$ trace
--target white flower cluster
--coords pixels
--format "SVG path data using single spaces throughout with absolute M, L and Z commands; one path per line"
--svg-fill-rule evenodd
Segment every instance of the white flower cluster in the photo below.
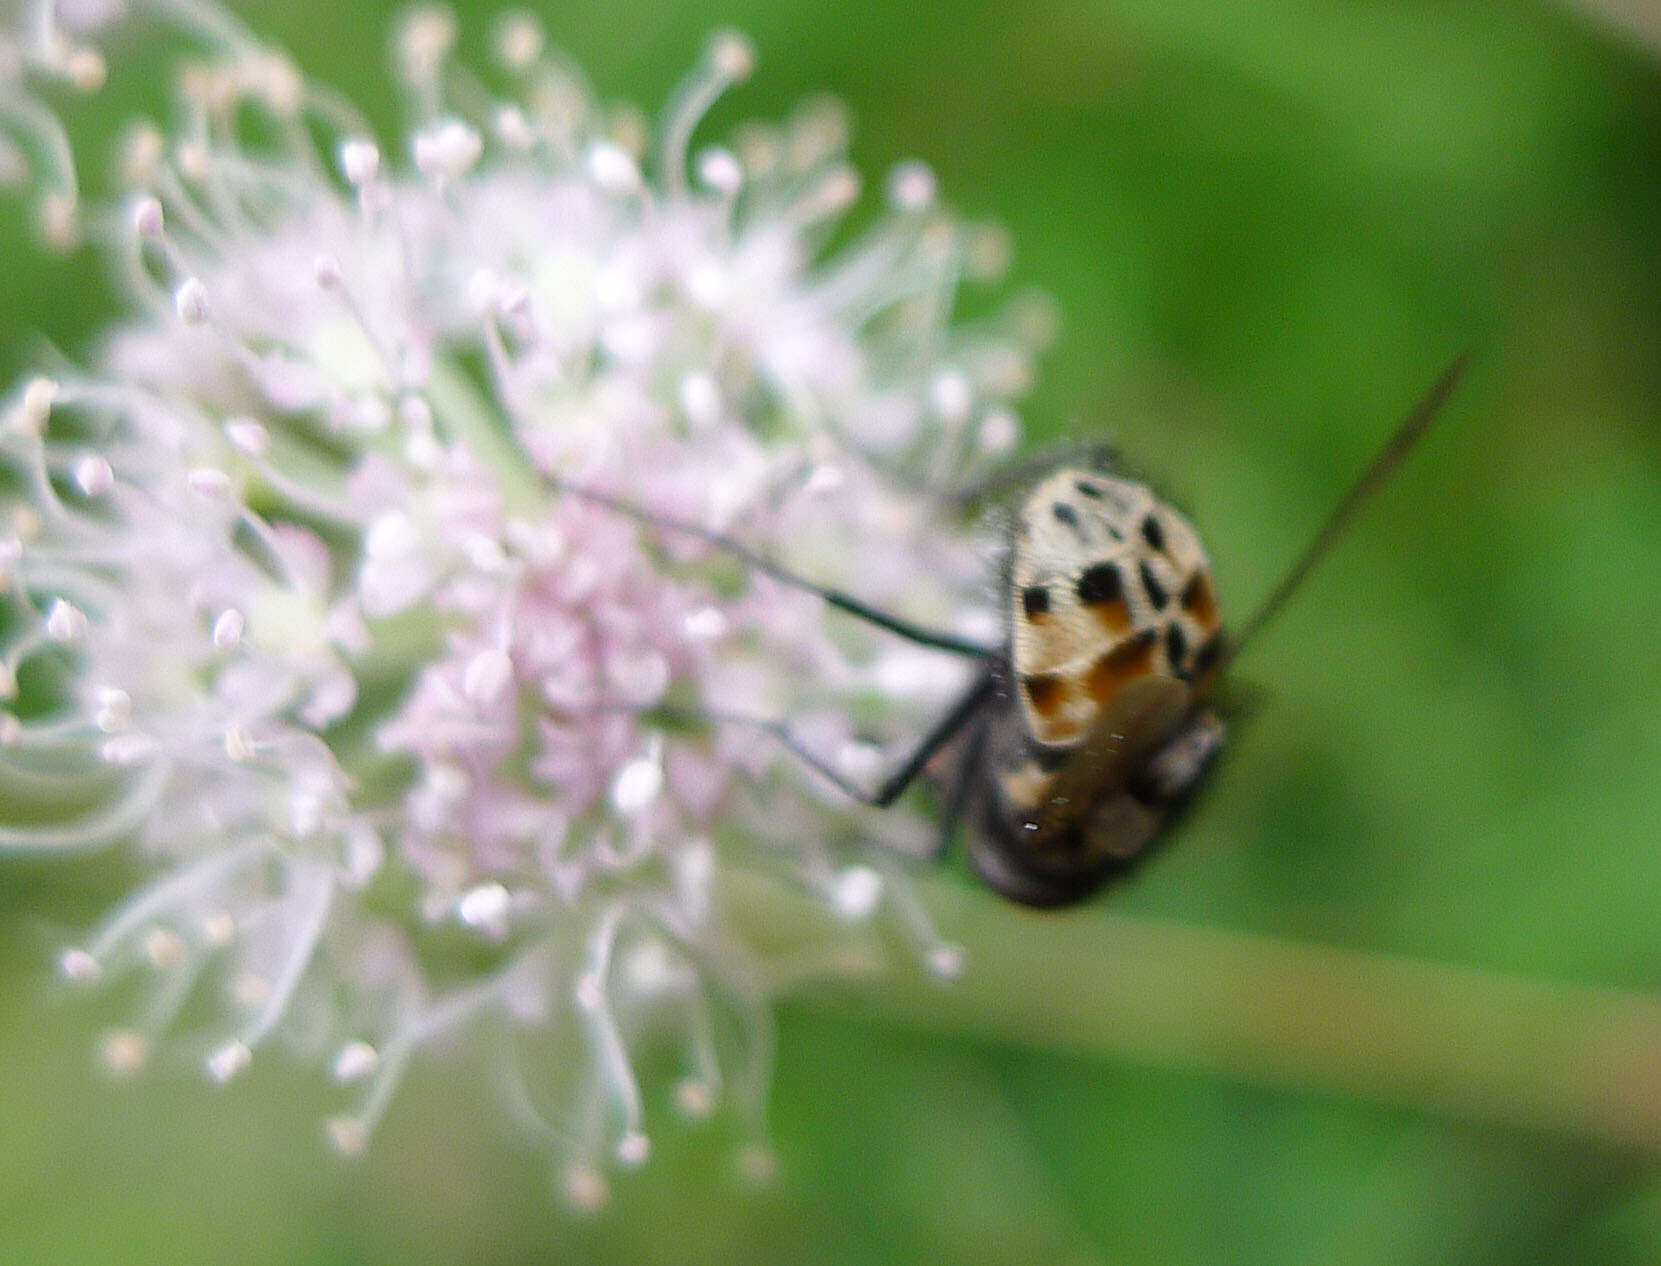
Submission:
M 1002 240 L 944 215 L 926 168 L 896 170 L 884 210 L 856 235 L 838 227 L 860 193 L 838 111 L 826 103 L 693 154 L 700 117 L 752 63 L 745 40 L 718 35 L 652 135 L 630 111 L 605 110 L 527 17 L 498 25 L 499 94 L 450 62 L 455 23 L 440 9 L 412 13 L 396 47 L 417 125 L 391 159 L 352 112 L 213 9 L 159 4 L 210 51 L 183 75 L 178 128 L 134 130 L 122 168 L 132 188 L 109 245 L 136 310 L 92 370 L 58 368 L 15 393 L 0 430 L 0 848 L 44 851 L 127 843 L 157 874 L 61 964 L 74 980 L 141 975 L 151 1000 L 105 1047 L 111 1069 L 132 1072 L 202 998 L 222 999 L 231 1016 L 202 1049 L 207 1072 L 224 1081 L 280 1037 L 366 1088 L 328 1132 L 343 1153 L 361 1151 L 411 1055 L 458 1029 L 498 1035 L 509 1104 L 561 1159 L 568 1195 L 585 1206 L 604 1198 L 604 1167 L 648 1156 L 639 1051 L 677 1043 L 685 1069 L 673 1100 L 693 1117 L 727 1104 L 760 1146 L 774 972 L 722 908 L 722 874 L 735 865 L 786 876 L 864 938 L 885 909 L 943 972 L 955 963 L 884 860 L 927 839 L 921 820 L 860 810 L 781 747 L 767 725 L 787 719 L 795 742 L 857 779 L 919 732 L 964 683 L 964 665 L 837 613 L 812 593 L 756 573 L 704 538 L 650 524 L 570 488 L 595 488 L 663 519 L 737 537 L 758 554 L 918 622 L 988 641 L 997 636 L 984 556 L 942 495 L 1009 448 L 1044 312 L 1020 305 L 971 325 L 949 323 L 957 288 L 1001 270 Z

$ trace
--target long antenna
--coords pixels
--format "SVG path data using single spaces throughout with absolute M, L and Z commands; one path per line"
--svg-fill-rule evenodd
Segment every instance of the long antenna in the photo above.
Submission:
M 1238 656 L 1286 604 L 1349 525 L 1357 511 L 1373 496 L 1427 432 L 1467 366 L 1468 355 L 1458 356 L 1414 407 L 1329 516 L 1295 563 L 1287 570 L 1273 591 L 1258 606 L 1225 653 L 1229 661 Z

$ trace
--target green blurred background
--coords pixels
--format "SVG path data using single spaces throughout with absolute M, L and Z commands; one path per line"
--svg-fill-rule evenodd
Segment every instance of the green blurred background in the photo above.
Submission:
M 1475 363 L 1443 425 L 1240 670 L 1273 698 L 1177 839 L 1130 883 L 1062 919 L 1135 916 L 1641 992 L 1661 990 L 1661 638 L 1661 63 L 1641 42 L 1544 3 L 1040 0 L 1018 4 L 647 0 L 629 5 L 540 5 L 552 41 L 573 53 L 605 96 L 659 104 L 715 25 L 736 24 L 756 38 L 761 67 L 705 134 L 830 88 L 854 111 L 856 162 L 872 177 L 901 157 L 926 157 L 958 209 L 1007 224 L 1017 245 L 1015 276 L 1056 296 L 1065 321 L 1027 413 L 1032 442 L 1107 433 L 1194 513 L 1235 613 L 1257 598 L 1402 410 L 1461 348 Z M 784 1005 L 773 1108 L 782 1176 L 760 1193 L 732 1181 L 726 1141 L 668 1124 L 645 1171 L 618 1180 L 611 1209 L 586 1223 L 561 1213 L 544 1167 L 488 1110 L 465 1058 L 414 1075 L 367 1159 L 341 1166 L 319 1145 L 320 1079 L 272 1060 L 217 1094 L 181 1066 L 114 1088 L 94 1068 L 95 1036 L 120 1010 L 59 995 L 49 965 L 58 934 L 93 920 L 118 891 L 109 866 L 0 862 L 0 1263 L 848 1262 L 1379 1263 L 1661 1262 L 1661 1167 L 1643 1151 L 1324 1092 L 1043 1050 L 1043 1035 L 1009 1046 Z M 44 337 L 81 352 L 116 309 L 91 252 L 55 261 L 30 246 L 25 208 L 4 202 L 0 366 L 11 379 Z M 264 0 L 235 8 L 316 77 L 347 90 L 391 136 L 396 113 L 383 55 L 391 2 Z M 121 78 L 77 124 L 95 134 L 146 98 Z M 462 14 L 469 48 L 483 53 L 484 11 Z M 1661 1069 L 1661 1049 L 1632 1052 L 1632 1067 Z M 1496 1044 L 1495 1063 L 1530 1058 Z

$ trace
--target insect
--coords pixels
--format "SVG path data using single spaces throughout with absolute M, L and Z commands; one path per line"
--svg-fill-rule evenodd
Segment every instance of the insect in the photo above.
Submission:
M 1425 433 L 1465 368 L 1461 356 L 1417 403 L 1267 597 L 1233 636 L 1225 632 L 1206 553 L 1193 525 L 1143 483 L 1092 464 L 1054 465 L 1023 497 L 1009 531 L 1003 576 L 1007 635 L 993 647 L 920 626 L 793 573 L 731 537 L 656 515 L 609 494 L 549 476 L 550 485 L 657 529 L 702 540 L 782 584 L 815 593 L 830 605 L 909 640 L 976 660 L 972 684 L 876 789 L 859 786 L 798 741 L 784 722 L 707 713 L 701 719 L 758 726 L 854 799 L 879 807 L 893 804 L 949 744 L 960 740 L 960 754 L 947 785 L 942 816 L 942 848 L 962 818 L 972 819 L 968 856 L 982 880 L 1017 903 L 1050 907 L 1080 900 L 1135 863 L 1202 783 L 1224 746 L 1227 729 L 1217 690 L 1227 668 L 1294 594 L 1356 513 Z

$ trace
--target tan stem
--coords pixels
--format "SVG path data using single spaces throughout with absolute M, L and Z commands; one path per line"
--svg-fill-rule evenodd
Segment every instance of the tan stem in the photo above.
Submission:
M 1266 937 L 1184 926 L 1088 909 L 1046 913 L 1021 909 L 941 879 L 917 885 L 946 931 L 966 948 L 968 961 L 961 980 L 946 985 L 904 965 L 875 970 L 859 984 L 807 986 L 796 996 L 809 1005 L 1031 1046 L 1351 1095 L 1661 1151 L 1661 1000 L 1649 996 Z M 824 926 L 805 901 L 771 880 L 744 873 L 729 879 L 738 917 L 766 908 L 764 936 L 783 938 L 787 919 Z

